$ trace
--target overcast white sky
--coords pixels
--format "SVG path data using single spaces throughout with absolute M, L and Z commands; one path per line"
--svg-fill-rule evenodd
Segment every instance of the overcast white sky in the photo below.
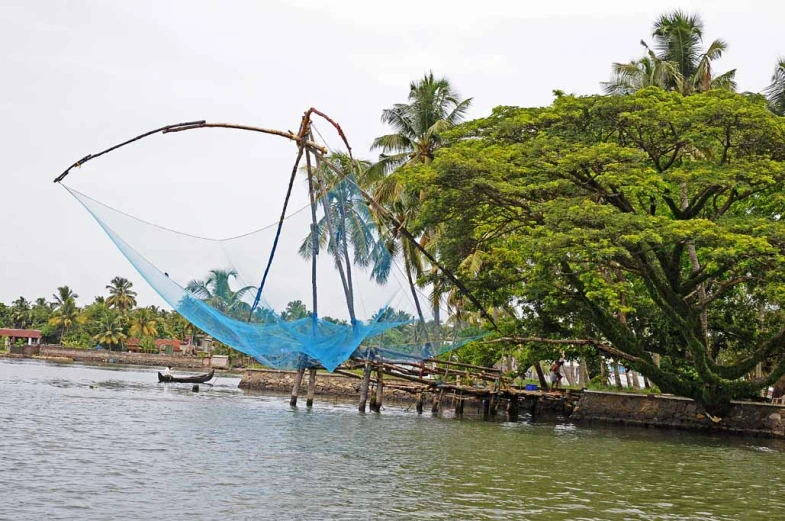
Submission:
M 429 70 L 448 77 L 462 95 L 475 98 L 470 117 L 484 116 L 496 105 L 541 105 L 551 103 L 553 88 L 580 94 L 598 93 L 613 61 L 624 61 L 641 56 L 640 39 L 648 39 L 653 18 L 674 6 L 701 13 L 707 26 L 706 41 L 722 36 L 731 45 L 717 70 L 736 68 L 739 90 L 759 91 L 767 85 L 777 57 L 785 54 L 785 1 L 587 1 L 532 2 L 487 0 L 482 2 L 402 0 L 386 3 L 358 0 L 306 1 L 90 1 L 0 0 L 0 155 L 0 301 L 8 303 L 20 295 L 50 297 L 58 285 L 69 284 L 88 302 L 117 274 L 135 281 L 142 303 L 161 303 L 77 202 L 51 180 L 76 159 L 156 126 L 201 118 L 296 130 L 302 111 L 314 105 L 340 121 L 358 155 L 373 158 L 368 148 L 372 138 L 385 132 L 378 119 L 382 108 L 405 100 L 409 81 Z M 295 148 L 282 140 L 229 131 L 201 130 L 182 134 L 157 137 L 91 163 L 69 176 L 69 185 L 111 205 L 179 230 L 210 236 L 233 236 L 276 219 Z M 320 127 L 331 145 L 338 143 Z

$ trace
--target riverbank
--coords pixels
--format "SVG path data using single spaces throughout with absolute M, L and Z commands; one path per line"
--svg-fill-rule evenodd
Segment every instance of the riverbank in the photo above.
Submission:
M 479 417 L 506 417 L 514 422 L 521 413 L 535 418 L 539 413 L 558 413 L 576 425 L 605 424 L 631 426 L 656 429 L 714 433 L 785 439 L 785 406 L 751 402 L 734 402 L 728 416 L 715 421 L 693 400 L 669 395 L 570 390 L 560 393 L 520 393 L 514 398 L 509 398 L 494 404 L 491 399 L 468 399 L 453 392 L 427 391 L 424 401 L 427 409 L 441 411 L 452 410 L 458 416 L 470 410 Z M 244 372 L 239 387 L 244 390 L 285 395 L 291 393 L 294 383 L 295 372 L 287 371 L 250 369 Z M 356 402 L 359 398 L 360 380 L 338 374 L 319 373 L 316 380 L 315 396 L 339 398 Z M 412 407 L 417 401 L 419 395 L 413 391 L 417 386 L 408 381 L 387 377 L 383 389 L 383 402 Z M 300 389 L 301 396 L 305 392 L 306 384 L 304 379 Z
M 224 369 L 223 364 L 213 364 L 210 357 L 145 353 L 123 352 L 102 350 L 69 348 L 57 345 L 42 345 L 37 355 L 28 356 L 13 354 L 9 352 L 0 352 L 0 357 L 13 358 L 28 358 L 61 362 L 77 362 L 100 365 L 107 364 L 120 364 L 138 366 L 144 366 L 171 367 L 181 369 L 194 369 L 213 368 Z

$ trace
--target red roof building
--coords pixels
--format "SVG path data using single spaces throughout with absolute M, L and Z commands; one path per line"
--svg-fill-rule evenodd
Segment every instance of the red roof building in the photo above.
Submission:
M 5 345 L 11 345 L 15 344 L 17 339 L 26 339 L 28 345 L 40 345 L 40 342 L 42 335 L 40 330 L 12 329 L 0 328 L 0 337 L 6 337 Z

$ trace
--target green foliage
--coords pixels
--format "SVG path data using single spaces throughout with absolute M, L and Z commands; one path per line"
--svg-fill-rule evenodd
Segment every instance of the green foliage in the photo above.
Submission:
M 445 264 L 460 274 L 480 299 L 501 310 L 498 321 L 504 336 L 590 339 L 647 376 L 666 391 L 693 397 L 719 412 L 730 397 L 746 395 L 769 384 L 784 373 L 785 227 L 781 219 L 785 201 L 785 120 L 771 114 L 762 100 L 717 90 L 691 96 L 649 88 L 625 97 L 559 97 L 551 107 L 534 109 L 499 107 L 490 117 L 466 123 L 451 133 L 452 144 L 441 151 L 432 165 L 409 170 L 405 178 L 408 189 L 425 193 L 418 225 L 442 227 L 439 252 Z M 769 371 L 760 381 L 744 378 L 760 360 Z M 700 314 L 707 308 L 710 322 L 707 339 L 701 332 Z M 536 358 L 565 348 L 540 345 Z M 694 245 L 699 268 L 692 268 L 688 252 Z M 652 353 L 663 356 L 662 368 L 653 363 Z

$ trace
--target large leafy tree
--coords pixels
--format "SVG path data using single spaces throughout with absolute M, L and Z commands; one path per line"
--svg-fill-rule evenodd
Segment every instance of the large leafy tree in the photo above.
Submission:
M 115 277 L 106 287 L 109 291 L 110 295 L 106 300 L 107 305 L 111 308 L 118 310 L 122 314 L 126 314 L 136 306 L 136 291 L 132 290 L 133 283 L 122 277 Z
M 507 320 L 500 320 L 507 343 L 591 346 L 645 374 L 664 391 L 695 398 L 712 414 L 723 415 L 731 398 L 755 394 L 785 374 L 785 228 L 781 217 L 785 203 L 785 121 L 768 111 L 764 101 L 719 90 L 688 97 L 651 88 L 623 97 L 559 97 L 552 107 L 541 109 L 498 108 L 489 118 L 464 124 L 454 137 L 460 141 L 441 152 L 432 167 L 422 167 L 408 181 L 426 193 L 422 226 L 443 225 L 441 251 L 444 263 L 460 272 L 487 303 L 504 310 Z M 471 255 L 478 257 L 473 276 L 462 262 Z M 701 267 L 695 271 L 687 252 L 693 245 Z M 763 377 L 748 377 L 758 363 L 763 364 Z M 707 335 L 702 331 L 701 316 L 708 312 Z
M 654 42 L 653 49 L 642 40 L 641 44 L 646 48 L 646 54 L 643 58 L 627 63 L 613 63 L 613 75 L 610 81 L 603 84 L 607 93 L 626 94 L 651 85 L 688 94 L 716 89 L 735 90 L 735 69 L 718 75 L 713 72 L 712 63 L 720 58 L 727 49 L 727 44 L 724 40 L 716 39 L 706 48 L 702 48 L 704 26 L 700 17 L 677 10 L 660 16 L 654 23 L 652 37 Z

